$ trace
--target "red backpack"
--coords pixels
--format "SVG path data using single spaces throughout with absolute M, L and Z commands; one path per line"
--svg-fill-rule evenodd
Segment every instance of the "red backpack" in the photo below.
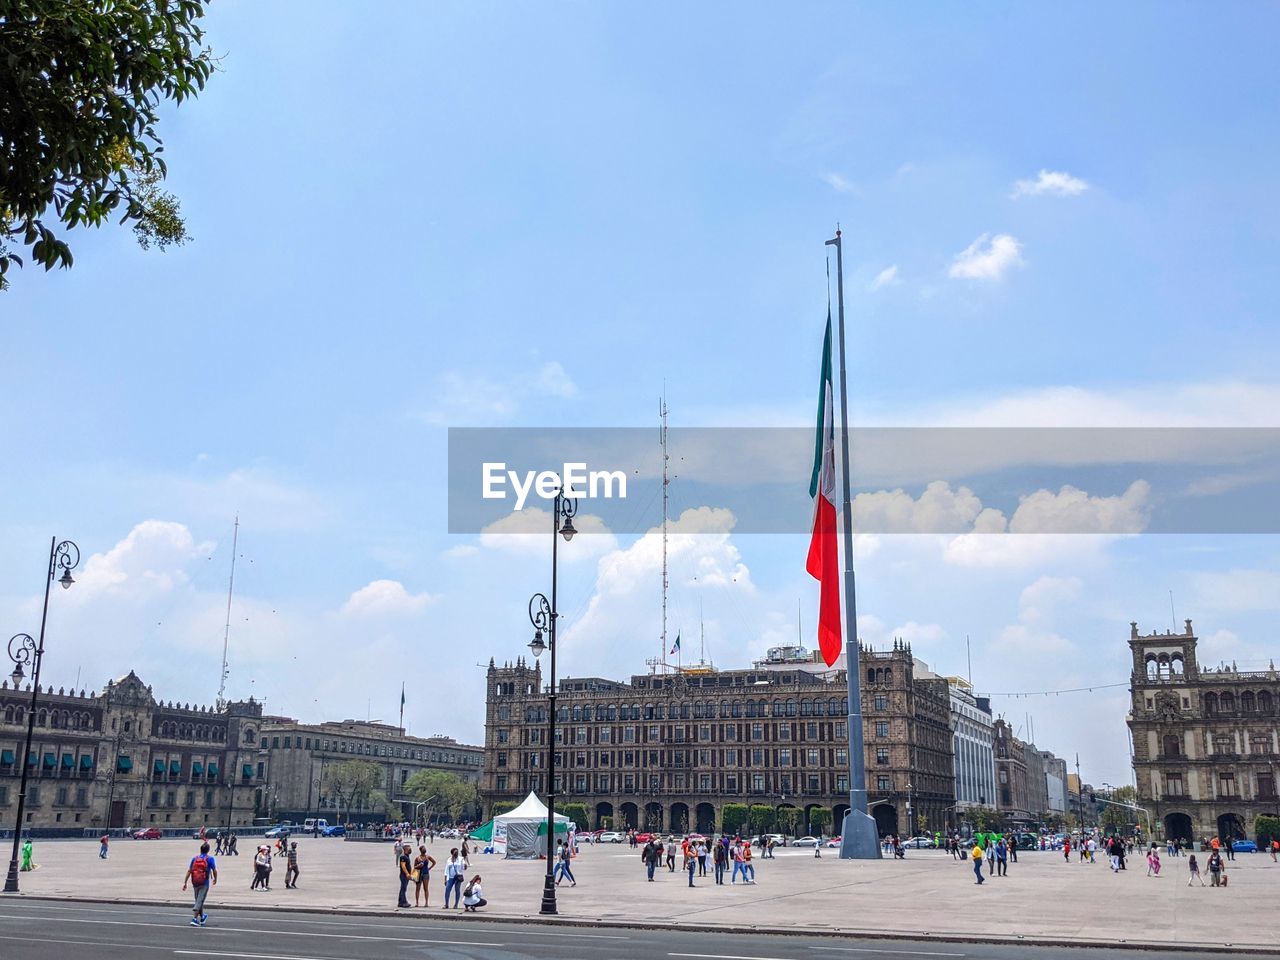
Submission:
M 191 865 L 191 879 L 193 886 L 203 886 L 208 882 L 209 866 L 209 862 L 207 856 L 201 855 L 193 859 Z

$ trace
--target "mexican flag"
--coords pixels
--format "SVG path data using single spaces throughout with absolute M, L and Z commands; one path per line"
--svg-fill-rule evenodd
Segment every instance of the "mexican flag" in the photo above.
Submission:
M 819 647 L 827 666 L 834 666 L 841 651 L 841 619 L 836 514 L 833 380 L 832 375 L 832 325 L 829 311 L 825 331 L 814 457 L 810 488 L 814 506 L 811 540 L 806 563 L 807 572 L 821 583 L 818 631 Z

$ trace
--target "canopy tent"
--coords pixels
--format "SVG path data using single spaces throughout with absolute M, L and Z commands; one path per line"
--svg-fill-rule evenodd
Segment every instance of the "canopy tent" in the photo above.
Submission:
M 494 820 L 490 820 L 469 833 L 469 839 L 476 840 L 487 844 L 492 840 Z
M 490 824 L 492 843 L 495 851 L 510 859 L 535 859 L 546 855 L 547 849 L 546 828 L 547 808 L 532 791 L 525 800 L 515 809 L 494 817 Z M 555 817 L 555 830 L 557 834 L 567 834 L 576 828 L 570 817 L 557 813 Z

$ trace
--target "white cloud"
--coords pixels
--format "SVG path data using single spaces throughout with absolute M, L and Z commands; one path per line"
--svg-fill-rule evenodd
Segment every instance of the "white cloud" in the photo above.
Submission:
M 420 419 L 434 425 L 480 425 L 510 420 L 529 400 L 537 398 L 571 399 L 578 395 L 577 387 L 558 360 L 541 363 L 535 372 L 519 374 L 498 381 L 483 375 L 466 375 L 456 371 L 445 372 L 437 384 L 435 401 L 430 408 L 418 414 Z
M 1242 569 L 1238 568 L 1225 571 L 1208 571 L 1197 573 L 1192 579 L 1195 598 L 1194 608 L 1236 613 L 1273 611 L 1280 610 L 1280 572 L 1266 569 Z
M 577 395 L 577 387 L 569 377 L 561 364 L 557 361 L 548 361 L 541 366 L 535 382 L 536 391 L 542 395 L 567 399 Z
M 1018 621 L 1003 628 L 993 644 L 993 648 L 1000 652 L 1015 655 L 1062 656 L 1075 651 L 1075 643 L 1054 630 L 1051 622 L 1059 607 L 1077 603 L 1084 584 L 1078 578 L 1043 576 L 1027 586 L 1020 595 Z
M 1150 513 L 1150 486 L 1145 480 L 1135 480 L 1120 496 L 1108 497 L 1093 496 L 1071 485 L 1065 485 L 1056 493 L 1043 489 L 1022 498 L 1009 524 L 1010 532 L 1025 534 L 1045 531 L 1079 533 L 1137 533 L 1146 528 Z
M 443 554 L 446 558 L 456 559 L 472 557 L 480 554 L 480 548 L 473 544 L 468 544 L 464 543 L 453 546 L 444 551 Z
M 990 235 L 983 233 L 967 248 L 956 256 L 948 272 L 949 277 L 980 280 L 1000 280 L 1010 269 L 1023 263 L 1020 253 L 1021 245 L 1017 239 L 1007 234 Z
M 87 558 L 82 571 L 73 572 L 77 584 L 71 595 L 77 604 L 84 604 L 104 594 L 136 598 L 151 594 L 167 592 L 188 582 L 187 566 L 196 558 L 212 549 L 211 543 L 197 544 L 189 529 L 183 524 L 171 521 L 147 520 L 136 525 L 127 536 L 104 553 L 94 554 Z
M 552 524 L 551 510 L 536 507 L 527 507 L 522 510 L 512 512 L 482 528 L 479 541 L 482 548 L 527 556 L 549 555 Z M 571 562 L 592 559 L 617 548 L 617 539 L 599 516 L 591 514 L 579 514 L 572 519 L 578 534 L 570 543 L 561 542 L 559 556 L 562 561 Z
M 1081 194 L 1089 187 L 1088 183 L 1067 173 L 1041 169 L 1036 180 L 1020 180 L 1015 183 L 1011 196 L 1014 200 L 1024 196 L 1052 195 L 1059 196 L 1073 196 Z
M 822 174 L 822 180 L 838 192 L 850 194 L 859 194 L 860 190 L 857 185 L 838 174 L 833 172 Z
M 854 525 L 857 529 L 887 533 L 930 533 L 1004 530 L 1004 517 L 997 511 L 984 508 L 979 498 L 967 486 L 954 489 L 945 481 L 934 481 L 928 485 L 917 499 L 901 489 L 856 494 L 853 504 Z
M 1017 535 L 963 534 L 944 542 L 942 554 L 945 562 L 954 566 L 985 569 L 1033 569 L 1047 567 L 1067 568 L 1082 565 L 1097 566 L 1103 562 L 1106 548 L 1117 538 L 1112 536 L 1071 534 L 1021 534 Z
M 401 582 L 387 579 L 378 579 L 352 593 L 341 609 L 343 615 L 368 616 L 400 615 L 418 612 L 439 598 L 426 593 L 410 594 Z
M 901 282 L 898 278 L 898 266 L 894 264 L 880 271 L 869 288 L 873 291 L 878 290 L 891 285 L 895 285 Z

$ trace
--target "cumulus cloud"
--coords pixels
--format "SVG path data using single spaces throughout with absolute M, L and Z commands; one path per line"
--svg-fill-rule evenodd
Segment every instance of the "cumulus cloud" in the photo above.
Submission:
M 481 548 L 528 556 L 542 556 L 549 551 L 549 538 L 552 530 L 552 516 L 550 510 L 537 507 L 526 507 L 521 510 L 512 512 L 484 527 L 478 540 Z M 617 548 L 617 540 L 601 517 L 591 514 L 579 514 L 572 519 L 577 533 L 570 545 L 562 542 L 559 555 L 562 561 L 571 562 L 594 558 Z
M 400 581 L 379 578 L 352 593 L 341 609 L 343 615 L 368 616 L 402 615 L 419 612 L 438 598 L 427 593 L 411 594 Z
M 1090 496 L 1087 492 L 1066 484 L 1056 493 L 1043 489 L 1022 498 L 1009 524 L 1009 530 L 1014 533 L 1060 532 L 1085 533 L 1137 533 L 1145 529 L 1150 515 L 1150 486 L 1144 479 L 1132 482 L 1122 495 L 1110 497 Z
M 993 532 L 1005 529 L 1004 518 L 998 511 L 984 508 L 979 498 L 967 487 L 952 488 L 946 481 L 934 481 L 928 485 L 918 498 L 900 489 L 861 493 L 854 498 L 853 507 L 854 524 L 857 529 L 886 533 L 937 533 L 970 531 Z
M 1051 623 L 1059 607 L 1077 602 L 1083 587 L 1082 581 L 1075 577 L 1060 577 L 1042 576 L 1025 588 L 1020 595 L 1018 621 L 1003 628 L 993 644 L 994 649 L 1003 653 L 1017 655 L 1067 655 L 1075 651 L 1075 642 L 1055 631 Z
M 578 388 L 559 361 L 546 361 L 533 372 L 518 374 L 498 381 L 484 375 L 451 371 L 444 373 L 436 385 L 435 400 L 429 408 L 417 415 L 422 421 L 435 425 L 481 425 L 510 420 L 528 401 L 539 398 L 571 399 L 577 396 Z
M 1056 196 L 1074 196 L 1082 193 L 1090 187 L 1087 182 L 1062 171 L 1051 171 L 1042 168 L 1035 180 L 1019 180 L 1014 185 L 1011 197 L 1015 199 L 1025 196 L 1051 195 Z
M 138 597 L 149 594 L 167 592 L 189 581 L 187 567 L 193 560 L 212 549 L 212 543 L 197 544 L 190 530 L 183 524 L 171 521 L 147 520 L 136 525 L 127 536 L 107 551 L 89 556 L 81 571 L 76 571 L 77 589 L 72 592 L 73 602 L 84 604 L 104 594 Z
M 881 289 L 888 286 L 895 285 L 900 282 L 898 278 L 898 266 L 894 264 L 880 271 L 871 284 L 870 289 L 873 291 Z
M 1007 234 L 988 235 L 984 233 L 954 258 L 948 272 L 950 278 L 958 278 L 993 281 L 1001 279 L 1010 269 L 1023 264 L 1020 241 Z

